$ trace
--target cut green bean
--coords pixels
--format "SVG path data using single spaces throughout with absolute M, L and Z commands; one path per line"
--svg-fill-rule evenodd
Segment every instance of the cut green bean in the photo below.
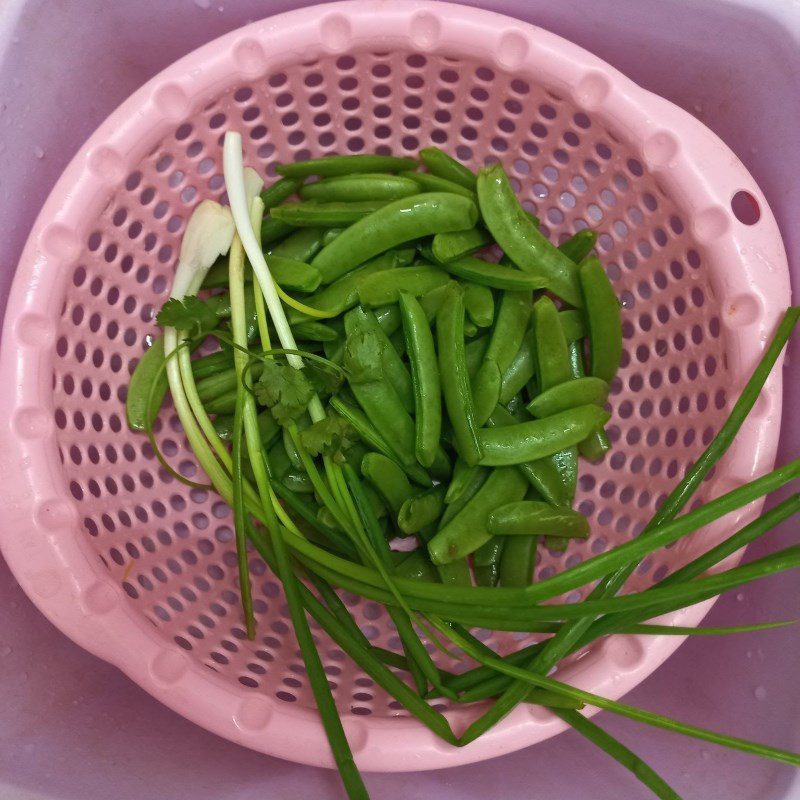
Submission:
M 559 312 L 559 320 L 565 337 L 568 344 L 581 340 L 587 333 L 585 321 L 583 312 L 573 309 Z
M 347 227 L 367 217 L 388 203 L 383 200 L 370 200 L 368 201 L 320 203 L 314 201 L 300 202 L 283 205 L 272 210 L 271 214 L 272 218 L 295 227 Z
M 415 168 L 416 163 L 413 159 L 399 157 L 365 154 L 343 156 L 325 157 L 277 165 L 276 171 L 280 175 L 293 178 L 303 178 L 311 176 L 331 177 L 356 173 L 370 173 L 379 172 L 394 173 Z
M 336 176 L 305 185 L 299 190 L 300 197 L 304 200 L 326 203 L 383 200 L 392 200 L 420 193 L 417 182 L 407 177 L 397 175 L 376 173 L 365 173 Z

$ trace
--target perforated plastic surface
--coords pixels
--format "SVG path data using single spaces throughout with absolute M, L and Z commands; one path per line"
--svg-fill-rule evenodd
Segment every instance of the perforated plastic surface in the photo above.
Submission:
M 598 249 L 623 303 L 625 349 L 620 374 L 612 390 L 614 452 L 601 464 L 582 464 L 577 505 L 591 519 L 592 537 L 561 554 L 542 549 L 536 571 L 540 579 L 637 534 L 670 488 L 712 437 L 732 390 L 740 387 L 788 295 L 785 259 L 771 212 L 747 173 L 720 142 L 677 109 L 639 90 L 603 63 L 556 37 L 489 13 L 446 5 L 349 3 L 277 17 L 220 39 L 161 74 L 117 111 L 77 157 L 47 203 L 27 248 L 9 307 L 1 373 L 17 390 L 4 400 L 3 469 L 13 480 L 4 498 L 31 538 L 27 546 L 6 531 L 3 549 L 27 591 L 66 633 L 118 665 L 177 710 L 220 733 L 267 752 L 314 763 L 330 762 L 279 586 L 256 556 L 251 561 L 258 629 L 257 642 L 247 642 L 241 625 L 230 509 L 212 494 L 183 486 L 160 468 L 146 439 L 126 429 L 123 408 L 129 374 L 156 331 L 153 315 L 166 298 L 185 222 L 199 199 L 223 197 L 221 142 L 225 129 L 242 130 L 246 162 L 271 177 L 278 162 L 332 153 L 367 152 L 410 154 L 433 142 L 474 168 L 501 159 L 524 203 L 556 241 L 587 225 L 599 231 Z M 560 729 L 551 716 L 537 707 L 519 709 L 487 737 L 461 751 L 436 742 L 398 707 L 319 632 L 322 656 L 360 764 L 373 769 L 417 769 L 475 760 L 522 746 Z M 626 636 L 598 644 L 560 674 L 594 690 L 618 696 L 657 666 L 679 644 L 675 638 Z M 781 381 L 775 376 L 728 459 L 699 495 L 716 494 L 768 467 L 775 455 Z M 736 520 L 731 518 L 642 563 L 629 587 L 646 586 L 720 537 Z M 379 605 L 344 596 L 369 639 L 396 650 L 400 644 Z M 188 478 L 197 472 L 175 416 L 165 411 L 157 435 L 161 448 Z M 758 224 L 748 228 L 736 219 L 729 204 L 736 191 L 746 191 L 761 209 Z M 478 632 L 503 653 L 528 637 Z M 686 625 L 700 620 L 708 605 L 678 615 Z M 457 728 L 475 712 L 452 709 Z

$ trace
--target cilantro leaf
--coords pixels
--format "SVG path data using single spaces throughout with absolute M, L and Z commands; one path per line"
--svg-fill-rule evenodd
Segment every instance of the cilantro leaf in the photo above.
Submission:
M 282 425 L 287 425 L 300 416 L 305 410 L 314 394 L 314 388 L 302 370 L 298 370 L 287 364 L 282 364 L 275 361 L 265 361 L 261 375 L 254 387 L 255 394 L 260 403 L 270 408 L 277 422 Z
M 316 391 L 321 394 L 334 394 L 340 387 L 343 381 L 344 377 L 340 370 L 335 369 L 318 364 L 308 360 L 304 368 L 306 375 Z
M 300 433 L 300 439 L 303 446 L 311 456 L 324 455 L 330 456 L 336 463 L 344 463 L 344 451 L 353 445 L 353 431 L 349 422 L 343 418 L 336 415 L 330 415 L 316 422 Z
M 202 300 L 195 296 L 188 296 L 181 300 L 174 298 L 168 300 L 159 312 L 156 318 L 157 323 L 163 327 L 173 327 L 192 336 L 201 335 L 214 329 L 217 325 L 218 320 L 214 309 Z
M 346 341 L 344 355 L 344 366 L 351 381 L 359 383 L 382 380 L 382 360 L 383 343 L 376 333 L 372 331 L 358 331 L 348 336 Z

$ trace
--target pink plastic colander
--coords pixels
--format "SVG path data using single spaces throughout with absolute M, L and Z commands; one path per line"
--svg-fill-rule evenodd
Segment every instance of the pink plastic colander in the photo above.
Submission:
M 592 537 L 560 554 L 542 550 L 536 572 L 541 578 L 636 535 L 664 496 L 713 435 L 726 408 L 749 374 L 790 295 L 785 256 L 774 218 L 750 175 L 723 143 L 684 111 L 636 86 L 606 63 L 556 36 L 498 14 L 439 2 L 352 2 L 327 4 L 263 20 L 210 43 L 159 74 L 110 116 L 69 165 L 40 214 L 19 265 L 6 316 L 0 373 L 2 544 L 3 553 L 25 591 L 56 626 L 85 648 L 116 665 L 155 697 L 204 727 L 256 750 L 309 764 L 331 765 L 279 586 L 258 558 L 251 560 L 259 638 L 249 643 L 241 627 L 231 515 L 215 495 L 184 487 L 161 469 L 144 437 L 127 432 L 123 409 L 127 380 L 155 330 L 153 315 L 167 296 L 186 219 L 200 199 L 222 196 L 221 141 L 225 129 L 243 131 L 246 161 L 270 177 L 277 162 L 334 153 L 412 153 L 436 143 L 473 168 L 501 159 L 525 203 L 556 241 L 586 225 L 599 230 L 599 251 L 623 303 L 625 354 L 612 402 L 614 451 L 602 463 L 583 465 L 576 505 L 591 519 Z M 317 630 L 322 655 L 358 764 L 365 770 L 419 770 L 476 761 L 523 747 L 561 731 L 562 724 L 539 706 L 520 707 L 480 740 L 460 750 L 444 744 L 410 718 Z M 558 678 L 615 699 L 641 681 L 677 648 L 679 637 L 612 636 L 560 668 Z M 781 377 L 777 369 L 729 453 L 702 491 L 703 498 L 721 493 L 772 466 L 781 412 Z M 761 508 L 756 503 L 643 562 L 629 584 L 642 588 L 714 543 Z M 394 649 L 399 643 L 380 606 L 344 595 L 367 637 Z M 197 471 L 174 414 L 163 413 L 159 445 L 187 477 Z M 502 652 L 520 647 L 528 638 L 484 631 L 480 636 Z M 696 625 L 712 601 L 667 617 L 680 625 Z M 446 710 L 458 730 L 476 714 L 473 708 Z

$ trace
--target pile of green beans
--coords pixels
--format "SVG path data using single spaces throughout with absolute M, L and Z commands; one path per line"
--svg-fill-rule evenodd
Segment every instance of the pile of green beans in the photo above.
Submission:
M 642 536 L 539 583 L 533 583 L 538 554 L 590 536 L 589 521 L 573 508 L 581 457 L 601 460 L 610 448 L 608 398 L 622 355 L 620 304 L 594 249 L 597 233 L 583 228 L 555 247 L 520 203 L 501 164 L 474 173 L 436 148 L 425 148 L 416 160 L 379 155 L 334 157 L 281 165 L 281 179 L 263 192 L 262 246 L 273 279 L 288 304 L 286 317 L 310 382 L 306 400 L 288 408 L 304 390 L 291 382 L 276 386 L 288 351 L 274 350 L 275 331 L 249 268 L 234 281 L 233 260 L 224 255 L 207 273 L 200 297 L 218 326 L 184 342 L 194 352 L 209 335 L 221 349 L 193 358 L 184 375 L 206 416 L 205 433 L 232 481 L 237 534 L 246 535 L 291 593 L 293 622 L 301 607 L 366 671 L 425 725 L 450 744 L 467 744 L 521 702 L 544 704 L 630 769 L 660 797 L 678 797 L 629 751 L 576 712 L 593 697 L 543 677 L 561 659 L 602 635 L 623 630 L 665 633 L 647 619 L 800 562 L 793 549 L 708 579 L 699 575 L 800 508 L 795 496 L 653 590 L 621 598 L 614 596 L 641 558 L 798 476 L 797 461 L 673 521 L 735 435 L 800 315 L 792 308 L 725 427 Z M 130 428 L 149 433 L 167 392 L 164 349 L 160 338 L 141 360 L 131 378 L 125 407 Z M 349 590 L 385 604 L 402 644 L 403 655 L 370 644 L 333 588 Z M 423 698 L 443 696 L 459 702 L 500 698 L 460 739 Z M 469 633 L 468 626 L 553 633 L 553 638 L 501 658 Z M 438 669 L 420 638 L 420 629 L 441 648 L 448 639 L 480 665 L 458 677 Z M 331 724 L 332 701 L 321 710 L 340 767 L 351 759 L 341 728 Z M 600 585 L 584 603 L 553 605 L 546 601 L 600 577 Z M 250 431 L 262 453 L 243 446 L 241 416 L 244 405 L 253 408 Z M 367 797 L 351 765 L 341 771 L 350 797 Z M 250 634 L 254 618 L 242 579 L 244 612 Z M 313 643 L 304 624 L 300 645 L 305 659 Z M 604 700 L 603 707 L 631 716 L 630 707 Z M 636 718 L 664 727 L 663 718 L 641 712 Z M 699 737 L 701 730 L 675 723 L 673 729 Z M 407 671 L 408 686 L 389 667 Z M 275 506 L 265 504 L 267 478 Z M 713 735 L 740 749 L 743 741 Z M 328 691 L 314 683 L 316 698 Z M 306 582 L 285 579 L 292 571 Z

